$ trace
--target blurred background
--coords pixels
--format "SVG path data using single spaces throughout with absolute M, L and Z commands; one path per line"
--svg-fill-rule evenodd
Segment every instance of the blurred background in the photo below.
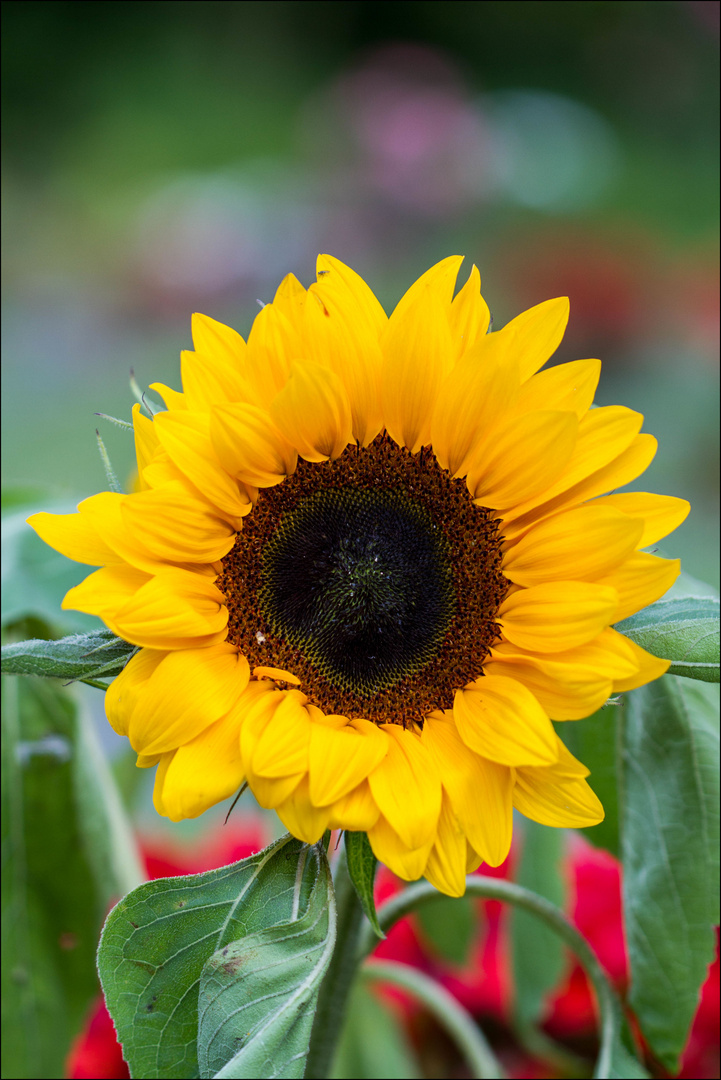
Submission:
M 107 486 L 95 444 L 96 410 L 128 418 L 130 368 L 143 386 L 156 379 L 179 386 L 179 350 L 190 346 L 190 314 L 198 309 L 247 333 L 260 300 L 269 300 L 282 276 L 291 270 L 306 284 L 313 280 L 315 254 L 328 250 L 366 277 L 388 310 L 420 272 L 449 253 L 467 254 L 463 275 L 477 262 L 497 329 L 524 308 L 556 295 L 571 296 L 571 323 L 557 361 L 598 355 L 605 363 L 597 402 L 624 404 L 642 411 L 661 448 L 641 486 L 692 500 L 691 519 L 664 545 L 664 553 L 682 556 L 689 573 L 717 583 L 717 85 L 719 6 L 713 2 L 488 2 L 212 2 L 11 2 L 6 3 L 3 48 L 4 301 L 3 434 L 5 483 L 71 501 Z M 131 439 L 108 424 L 102 432 L 119 476 L 132 468 Z

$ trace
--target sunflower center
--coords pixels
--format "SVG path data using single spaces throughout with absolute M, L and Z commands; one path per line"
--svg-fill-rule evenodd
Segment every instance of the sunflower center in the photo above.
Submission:
M 463 480 L 453 480 L 427 449 L 413 456 L 383 434 L 365 449 L 348 448 L 337 460 L 319 465 L 300 460 L 295 473 L 276 487 L 262 490 L 231 551 L 225 558 L 217 584 L 225 595 L 229 613 L 229 639 L 243 650 L 252 666 L 275 667 L 292 673 L 301 680 L 301 690 L 325 712 L 407 724 L 438 708 L 451 708 L 455 691 L 482 674 L 483 662 L 500 631 L 495 616 L 509 585 L 502 573 L 502 539 L 491 511 L 475 506 Z
M 395 492 L 341 488 L 321 491 L 303 500 L 280 520 L 278 531 L 263 551 L 259 605 L 274 634 L 298 649 L 326 678 L 362 698 L 367 697 L 419 671 L 435 655 L 451 621 L 455 606 L 450 546 L 443 533 L 422 506 Z

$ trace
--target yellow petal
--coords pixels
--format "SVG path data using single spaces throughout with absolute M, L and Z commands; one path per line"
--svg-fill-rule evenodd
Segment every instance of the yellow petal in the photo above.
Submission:
M 614 621 L 618 622 L 639 611 L 664 595 L 677 579 L 680 572 L 680 560 L 666 560 L 644 552 L 634 552 L 624 563 L 605 576 L 599 576 L 598 583 L 610 586 L 616 590 L 619 596 L 619 600 Z
M 457 357 L 461 356 L 481 337 L 487 334 L 490 321 L 490 311 L 481 294 L 481 278 L 477 267 L 473 264 L 468 280 L 455 297 L 451 304 L 449 320 L 452 337 L 456 345 Z
M 293 836 L 309 844 L 316 843 L 322 836 L 328 826 L 330 815 L 330 807 L 316 808 L 311 802 L 309 795 L 309 786 L 307 777 L 301 780 L 291 795 L 276 807 L 276 812 L 283 823 Z
M 228 616 L 223 595 L 207 577 L 185 570 L 170 568 L 141 585 L 113 614 L 119 635 L 136 644 L 159 649 L 183 649 L 196 645 L 215 645 L 225 639 Z
M 592 403 L 601 372 L 601 361 L 597 359 L 585 359 L 558 365 L 540 372 L 529 379 L 522 385 L 515 409 L 515 413 L 546 409 L 573 411 L 580 420 L 587 412 Z
M 594 639 L 613 621 L 618 601 L 618 594 L 610 587 L 574 581 L 558 581 L 512 592 L 502 603 L 498 612 L 498 619 L 502 624 L 504 637 L 520 648 L 543 653 L 554 653 L 572 649 Z
M 388 752 L 376 769 L 370 774 L 369 781 L 372 795 L 382 814 L 408 849 L 419 849 L 434 836 L 441 802 L 441 786 L 438 771 L 433 760 L 417 734 L 396 725 L 388 724 L 381 727 L 388 737 Z
M 308 302 L 305 309 L 305 329 L 306 349 L 308 358 L 334 371 L 339 377 L 346 391 L 351 410 L 352 437 L 360 446 L 366 446 L 374 439 L 383 425 L 379 391 L 380 374 L 382 357 L 377 331 L 366 323 L 354 305 L 350 309 L 341 305 L 332 291 L 322 285 L 312 285 L 308 291 Z M 342 303 L 349 298 L 343 296 Z
M 168 653 L 156 667 L 136 699 L 128 723 L 128 736 L 135 752 L 147 755 L 164 753 L 190 741 L 211 724 L 225 716 L 239 699 L 248 684 L 249 672 L 247 660 L 234 646 L 225 643 L 205 649 L 192 649 Z
M 633 675 L 615 679 L 613 683 L 613 692 L 617 693 L 629 691 L 653 681 L 663 675 L 670 668 L 671 661 L 656 657 L 629 639 L 623 638 L 621 634 L 617 635 L 633 653 L 638 669 Z
M 433 295 L 439 302 L 448 321 L 453 293 L 458 273 L 464 256 L 450 256 L 438 262 L 417 279 L 415 283 L 408 289 L 396 306 L 391 317 L 398 319 L 408 311 L 422 306 L 429 295 Z
M 141 492 L 125 497 L 120 505 L 121 515 L 127 531 L 143 546 L 158 558 L 170 562 L 209 563 L 220 559 L 230 551 L 235 541 L 235 531 L 226 521 L 214 514 L 212 506 L 197 495 L 192 494 L 178 481 L 156 489 Z
M 154 552 L 138 537 L 130 530 L 123 516 L 123 508 L 127 500 L 144 497 L 145 491 L 128 496 L 118 493 L 104 492 L 84 500 L 78 507 L 80 514 L 103 540 L 116 554 L 115 562 L 122 560 L 139 569 L 152 574 L 157 573 L 167 565 L 166 560 Z
M 500 676 L 486 676 L 455 693 L 453 714 L 460 736 L 471 750 L 502 765 L 515 766 L 523 764 L 538 765 L 550 763 L 556 760 L 556 737 L 549 719 L 536 699 L 528 689 L 511 678 Z
M 261 682 L 250 683 L 238 706 L 242 714 L 240 745 L 242 762 L 249 784 L 258 803 L 266 809 L 272 809 L 288 798 L 303 777 L 304 772 L 276 779 L 261 777 L 254 772 L 252 765 L 258 743 L 274 714 L 287 697 L 289 693 L 277 691 L 271 683 Z M 305 696 L 294 690 L 295 700 L 301 704 L 305 703 Z
M 533 586 L 553 581 L 589 579 L 598 580 L 618 567 L 635 549 L 643 528 L 641 523 L 610 507 L 596 506 L 582 506 L 556 515 L 531 528 L 504 554 L 503 574 L 518 585 Z M 613 584 L 610 580 L 601 583 Z
M 405 880 L 416 880 L 421 876 L 425 868 L 435 837 L 435 825 L 431 836 L 424 844 L 417 848 L 411 848 L 405 844 L 397 832 L 381 814 L 373 827 L 368 830 L 367 835 L 376 858 L 387 866 L 395 874 Z
M 159 382 L 150 383 L 150 388 L 159 393 L 163 400 L 168 410 L 175 411 L 187 411 L 187 403 L 184 394 L 176 391 Z
M 301 680 L 292 673 L 283 669 L 262 665 L 253 668 L 252 674 L 255 679 L 270 679 L 276 681 L 288 683 L 295 685 L 301 685 Z
M 283 279 L 277 289 L 272 304 L 273 308 L 281 313 L 291 324 L 295 324 L 301 319 L 307 296 L 306 289 L 293 273 L 289 273 Z
M 546 768 L 522 768 L 517 770 L 514 794 L 514 805 L 524 815 L 542 824 L 559 827 L 575 828 L 591 826 L 599 823 L 604 817 L 603 806 L 584 778 L 566 775 L 563 765 L 557 768 L 553 766 Z
M 550 504 L 550 510 L 566 504 L 566 500 L 560 498 L 565 493 L 576 490 L 576 486 L 612 462 L 629 447 L 640 429 L 643 419 L 641 414 L 621 406 L 610 406 L 591 410 L 582 417 L 579 423 L 575 447 L 567 465 L 555 481 L 544 491 L 518 504 L 512 511 L 503 516 L 515 519 L 528 514 L 535 509 Z M 582 502 L 585 498 L 574 497 L 574 503 Z
M 250 383 L 259 395 L 258 403 L 269 400 L 283 388 L 288 378 L 291 363 L 303 355 L 299 329 L 294 327 L 282 311 L 273 304 L 266 304 L 256 317 L 248 337 L 247 360 L 247 372 Z
M 223 468 L 212 446 L 209 430 L 209 414 L 192 412 L 176 413 L 167 412 L 158 414 L 154 420 L 160 441 L 174 463 L 199 491 L 207 499 L 229 518 L 231 524 L 236 524 L 251 508 L 250 499 L 246 490 L 237 483 Z
M 569 412 L 542 412 L 528 412 L 497 430 L 489 444 L 484 444 L 479 452 L 473 456 L 468 468 L 468 487 L 476 500 L 484 506 L 501 509 L 533 496 L 537 491 L 547 489 L 567 464 L 575 447 L 578 425 L 576 414 Z
M 165 811 L 163 797 L 163 790 L 165 778 L 167 771 L 175 753 L 174 749 L 163 755 L 161 755 L 156 772 L 153 795 L 153 802 L 156 812 L 162 816 L 165 816 Z
M 380 812 L 372 796 L 368 782 L 364 780 L 358 787 L 338 800 L 330 807 L 331 815 L 327 826 L 332 829 L 342 829 L 350 831 L 362 831 L 366 832 L 376 824 Z
M 465 893 L 465 885 L 467 846 L 463 830 L 455 814 L 448 795 L 444 792 L 436 839 L 431 851 L 423 874 L 437 890 L 448 895 L 458 897 Z
M 115 621 L 115 614 L 147 583 L 152 579 L 145 573 L 132 567 L 121 564 L 96 571 L 65 595 L 61 607 L 65 610 L 74 610 L 98 616 L 116 633 L 120 634 Z
M 468 351 L 443 381 L 437 394 L 429 403 L 432 409 L 431 438 L 435 455 L 442 468 L 446 468 L 454 475 L 465 475 L 470 464 L 481 452 L 481 447 L 487 446 L 500 418 L 504 418 L 518 396 L 520 383 L 517 364 L 513 355 L 508 350 L 508 340 L 501 334 L 485 335 Z
M 553 720 L 574 720 L 589 716 L 604 704 L 612 692 L 612 681 L 610 675 L 602 673 L 589 663 L 575 662 L 558 662 L 555 656 L 537 656 L 503 650 L 514 650 L 515 646 L 501 646 L 491 651 L 491 660 L 484 663 L 484 672 L 489 676 L 502 676 L 514 679 L 530 691 Z
M 658 541 L 676 529 L 687 518 L 691 506 L 686 500 L 675 497 L 642 492 L 628 492 L 608 495 L 594 501 L 591 505 L 604 505 L 611 506 L 634 518 L 643 520 L 644 530 L 637 546 L 643 548 Z
M 383 363 L 381 397 L 386 428 L 394 440 L 414 453 L 431 440 L 431 418 L 443 380 L 449 373 L 455 356 L 447 315 L 436 293 L 429 288 L 420 292 L 412 304 L 404 305 L 403 300 L 391 317 L 382 337 Z
M 576 506 L 603 493 L 626 485 L 643 473 L 654 458 L 657 448 L 657 440 L 649 434 L 638 434 L 631 442 L 629 446 L 607 465 L 599 469 L 563 492 L 541 503 L 529 510 L 523 508 L 529 504 L 503 511 L 503 534 L 510 539 L 521 534 L 530 527 L 567 508 Z
M 493 866 L 499 865 L 506 857 L 510 848 L 512 833 L 512 795 L 513 781 L 511 769 L 481 757 L 469 749 L 461 739 L 451 713 L 432 713 L 424 722 L 422 737 L 439 769 L 443 786 L 449 797 L 456 815 L 469 842 L 480 854 L 479 858 Z
M 338 375 L 312 360 L 293 363 L 290 376 L 284 388 L 274 399 L 270 408 L 270 415 L 282 434 L 306 460 L 316 462 L 339 457 L 352 438 L 352 422 L 350 405 L 346 391 Z
M 367 324 L 379 336 L 387 322 L 387 317 L 381 305 L 369 287 L 356 272 L 336 258 L 323 253 L 317 257 L 317 269 L 318 283 L 322 290 L 322 296 L 331 295 L 335 297 L 339 305 L 350 307 L 353 303 L 362 314 Z
M 134 438 L 138 475 L 138 487 L 143 491 L 148 485 L 143 476 L 144 469 L 149 466 L 160 449 L 159 441 L 152 420 L 142 414 L 140 403 L 135 403 L 132 409 L 132 416 L 134 432 Z
M 210 429 L 211 441 L 219 460 L 228 473 L 247 484 L 258 487 L 268 487 L 279 483 L 294 471 L 297 463 L 297 453 L 273 422 L 267 410 L 258 406 L 243 402 L 215 407 L 211 413 Z
M 356 721 L 355 725 L 337 729 L 318 723 L 310 724 L 310 764 L 309 773 L 311 802 L 317 806 L 328 806 L 353 790 L 377 767 L 388 751 L 389 740 L 386 734 L 375 725 L 367 721 Z
M 256 775 L 271 778 L 279 778 L 308 771 L 311 723 L 308 714 L 297 697 L 287 694 L 268 720 L 256 744 L 251 767 Z
M 521 380 L 525 381 L 541 368 L 556 350 L 564 335 L 569 315 L 569 298 L 562 297 L 546 301 L 522 313 L 505 326 L 501 332 L 513 338 L 513 349 L 518 361 Z
M 483 859 L 467 842 L 466 867 L 466 874 L 474 873 L 480 866 L 483 862 Z
M 27 522 L 44 542 L 65 556 L 78 562 L 96 566 L 119 563 L 121 559 L 118 555 L 100 536 L 91 519 L 78 513 L 70 514 L 56 514 L 40 512 L 28 517 Z
M 239 747 L 239 724 L 233 713 L 211 724 L 193 739 L 178 748 L 166 772 L 163 789 L 164 812 L 173 821 L 196 817 L 217 803 L 227 798 L 237 791 L 244 779 Z
M 255 394 L 238 369 L 201 351 L 195 352 L 186 350 L 181 352 L 181 375 L 184 391 L 184 398 L 190 411 L 207 411 L 217 404 L 222 403 L 253 400 Z
M 142 649 L 131 658 L 122 671 L 111 684 L 105 694 L 105 709 L 107 718 L 116 733 L 123 736 L 127 735 L 130 718 L 139 701 L 150 678 L 160 663 L 169 653 L 160 650 Z
M 500 643 L 491 650 L 491 659 L 484 664 L 484 671 L 488 674 L 507 675 L 526 685 L 554 720 L 576 720 L 589 715 L 602 706 L 616 687 L 615 679 L 631 679 L 638 672 L 638 663 L 630 642 L 611 628 L 607 628 L 593 641 L 570 650 L 551 655 L 522 652 L 511 643 Z
M 192 317 L 192 337 L 195 350 L 226 368 L 242 371 L 246 355 L 246 344 L 242 337 L 233 329 L 205 315 L 195 313 Z

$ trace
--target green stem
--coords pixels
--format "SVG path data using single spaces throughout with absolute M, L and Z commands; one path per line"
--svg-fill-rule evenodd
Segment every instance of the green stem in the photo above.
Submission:
M 337 936 L 332 958 L 320 990 L 312 1031 L 304 1076 L 310 1080 L 323 1080 L 329 1075 L 336 1049 L 342 1030 L 349 992 L 357 971 L 359 960 L 357 942 L 363 918 L 361 905 L 348 874 L 346 861 L 344 853 L 338 861 L 334 883 L 337 909 Z
M 596 993 L 601 1019 L 601 1047 L 593 1074 L 599 1080 L 609 1075 L 614 1042 L 620 1039 L 623 1022 L 621 1003 L 590 946 L 559 909 L 545 899 L 522 887 L 506 881 L 473 875 L 466 878 L 466 895 L 505 901 L 516 905 L 537 916 L 555 931 L 577 956 L 584 967 Z M 410 886 L 385 903 L 378 911 L 378 918 L 381 928 L 386 932 L 396 922 L 420 906 L 443 898 L 434 887 L 423 881 Z M 367 956 L 375 946 L 375 934 L 368 928 L 364 928 L 360 942 L 361 956 Z
M 445 988 L 417 969 L 395 961 L 374 961 L 361 968 L 361 974 L 366 978 L 390 983 L 401 987 L 419 1000 L 435 1017 L 457 1043 L 471 1068 L 471 1075 L 478 1080 L 504 1080 L 505 1074 L 484 1036 L 471 1016 Z

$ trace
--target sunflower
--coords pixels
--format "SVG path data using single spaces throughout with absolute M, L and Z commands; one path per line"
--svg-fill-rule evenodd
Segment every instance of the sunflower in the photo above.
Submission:
M 680 566 L 642 550 L 675 528 L 689 512 L 684 500 L 646 493 L 603 494 L 635 479 L 651 462 L 657 441 L 640 431 L 643 416 L 625 407 L 592 407 L 601 362 L 581 360 L 540 370 L 558 347 L 569 315 L 566 298 L 543 302 L 492 334 L 476 267 L 454 298 L 461 257 L 445 258 L 410 287 L 389 318 L 363 279 L 337 259 L 320 256 L 316 283 L 306 289 L 290 274 L 256 317 L 247 340 L 207 316 L 193 316 L 193 350 L 181 353 L 182 393 L 155 383 L 168 408 L 150 418 L 133 408 L 139 489 L 129 495 L 104 492 L 83 501 L 74 515 L 36 514 L 29 521 L 45 541 L 74 560 L 101 567 L 65 596 L 64 607 L 99 616 L 113 632 L 140 648 L 105 694 L 108 719 L 117 732 L 128 737 L 141 767 L 157 766 L 154 806 L 173 820 L 196 816 L 247 782 L 261 806 L 274 809 L 292 834 L 311 844 L 328 829 L 366 831 L 376 856 L 405 880 L 424 875 L 444 893 L 461 895 L 467 870 L 503 862 L 511 841 L 513 807 L 542 824 L 577 828 L 600 822 L 604 810 L 585 779 L 589 772 L 564 746 L 551 721 L 579 720 L 615 694 L 660 676 L 668 667 L 611 627 L 661 596 L 676 579 Z

